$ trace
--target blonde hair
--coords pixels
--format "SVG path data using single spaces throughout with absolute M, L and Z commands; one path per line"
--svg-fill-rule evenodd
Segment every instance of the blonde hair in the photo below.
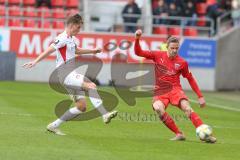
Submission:
M 83 20 L 80 14 L 76 13 L 78 14 L 75 14 L 69 17 L 68 18 L 66 22 L 67 25 L 72 24 L 83 24 Z
M 179 39 L 177 37 L 169 36 L 167 40 L 167 49 L 170 43 L 179 43 Z

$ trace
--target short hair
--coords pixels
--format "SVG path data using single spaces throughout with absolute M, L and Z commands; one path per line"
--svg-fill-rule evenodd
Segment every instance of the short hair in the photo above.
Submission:
M 169 38 L 168 36 L 167 43 L 167 49 L 169 45 L 171 43 L 179 43 L 179 39 L 175 37 L 171 36 Z
M 72 24 L 83 24 L 83 20 L 80 14 L 76 13 L 78 14 L 76 14 L 69 16 L 66 22 L 67 25 Z

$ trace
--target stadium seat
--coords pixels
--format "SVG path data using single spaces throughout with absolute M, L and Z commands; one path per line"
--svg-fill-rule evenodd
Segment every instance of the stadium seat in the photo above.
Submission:
M 154 27 L 153 30 L 153 34 L 161 34 L 168 35 L 168 31 L 167 27 L 161 26 L 157 27 Z
M 0 21 L 0 26 L 5 26 L 5 18 L 1 18 Z
M 21 8 L 18 6 L 10 6 L 9 9 L 9 15 L 12 16 L 22 16 Z
M 40 23 L 39 27 L 42 28 L 52 28 L 51 21 L 45 20 L 41 23 Z
M 209 7 L 209 5 L 213 5 L 213 4 L 217 3 L 217 0 L 206 0 L 206 3 Z
M 54 21 L 53 24 L 53 28 L 56 29 L 64 29 L 65 25 L 64 27 L 64 22 L 60 21 Z
M 65 13 L 64 9 L 58 8 L 57 9 L 53 9 L 53 18 L 61 19 L 65 18 Z
M 23 0 L 23 4 L 26 5 L 35 5 L 35 1 L 37 0 Z
M 66 13 L 66 16 L 73 15 L 80 12 L 79 11 L 78 9 L 68 9 Z
M 10 19 L 9 22 L 9 26 L 12 27 L 20 27 L 21 26 L 21 22 L 20 19 Z
M 205 15 L 206 14 L 207 4 L 205 3 L 197 3 L 196 8 L 196 10 L 197 14 L 201 15 Z
M 37 22 L 36 24 L 35 20 L 29 19 L 25 20 L 24 21 L 24 27 L 34 28 L 37 27 Z
M 206 21 L 205 16 L 200 16 L 198 21 L 197 22 L 197 26 L 206 26 Z
M 189 28 L 184 29 L 184 36 L 190 36 L 194 37 L 198 36 L 198 30 L 194 28 L 189 27 Z
M 23 10 L 23 15 L 27 17 L 37 17 L 38 15 L 38 14 L 35 8 L 33 7 L 27 7 L 23 9 L 24 11 Z
M 47 18 L 51 18 L 52 16 L 51 10 L 49 8 L 45 7 L 41 7 L 40 9 L 39 7 L 39 12 L 38 13 L 39 17 Z
M 65 5 L 65 1 L 63 0 L 52 0 L 51 3 L 53 7 L 62 7 L 62 9 Z
M 19 5 L 21 2 L 21 0 L 8 0 L 8 4 L 12 4 Z
M 5 0 L 0 0 L 0 4 L 5 4 Z
M 78 8 L 79 3 L 78 0 L 67 0 L 66 6 L 69 8 Z
M 170 28 L 169 29 L 169 34 L 171 35 L 175 35 L 176 36 L 181 34 L 181 28 L 177 27 L 172 27 Z
M 4 5 L 0 5 L 0 16 L 4 16 L 5 14 L 6 9 Z

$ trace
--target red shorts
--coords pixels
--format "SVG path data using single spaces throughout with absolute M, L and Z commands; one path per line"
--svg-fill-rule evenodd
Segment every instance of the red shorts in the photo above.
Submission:
M 176 88 L 170 91 L 170 92 L 163 95 L 158 95 L 153 97 L 153 103 L 158 100 L 160 100 L 165 106 L 166 109 L 169 103 L 175 106 L 181 107 L 179 105 L 181 100 L 184 99 L 188 100 L 188 98 L 185 94 L 181 88 Z

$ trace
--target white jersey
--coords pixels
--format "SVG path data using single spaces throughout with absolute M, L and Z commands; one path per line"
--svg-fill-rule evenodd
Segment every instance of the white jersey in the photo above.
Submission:
M 66 32 L 65 30 L 64 32 L 58 35 L 55 39 L 54 43 L 53 43 L 50 45 L 56 49 L 56 67 L 59 67 L 60 65 L 73 58 L 75 58 L 75 53 L 77 45 L 77 38 L 74 36 L 68 36 Z
M 70 89 L 78 90 L 82 85 L 84 78 L 84 76 L 80 74 L 78 74 L 75 70 L 71 70 L 71 69 L 75 69 L 75 61 L 71 61 L 70 65 L 63 67 L 64 68 L 58 67 L 63 64 L 67 64 L 66 62 L 72 59 L 75 59 L 76 55 L 76 53 L 75 55 L 78 40 L 77 39 L 75 36 L 68 36 L 65 30 L 64 32 L 58 35 L 55 39 L 54 43 L 53 43 L 50 45 L 56 49 L 56 66 L 58 69 L 58 77 L 60 82 L 64 84 L 66 88 L 69 88 L 66 90 L 72 90 Z M 66 75 L 67 73 L 67 77 Z

